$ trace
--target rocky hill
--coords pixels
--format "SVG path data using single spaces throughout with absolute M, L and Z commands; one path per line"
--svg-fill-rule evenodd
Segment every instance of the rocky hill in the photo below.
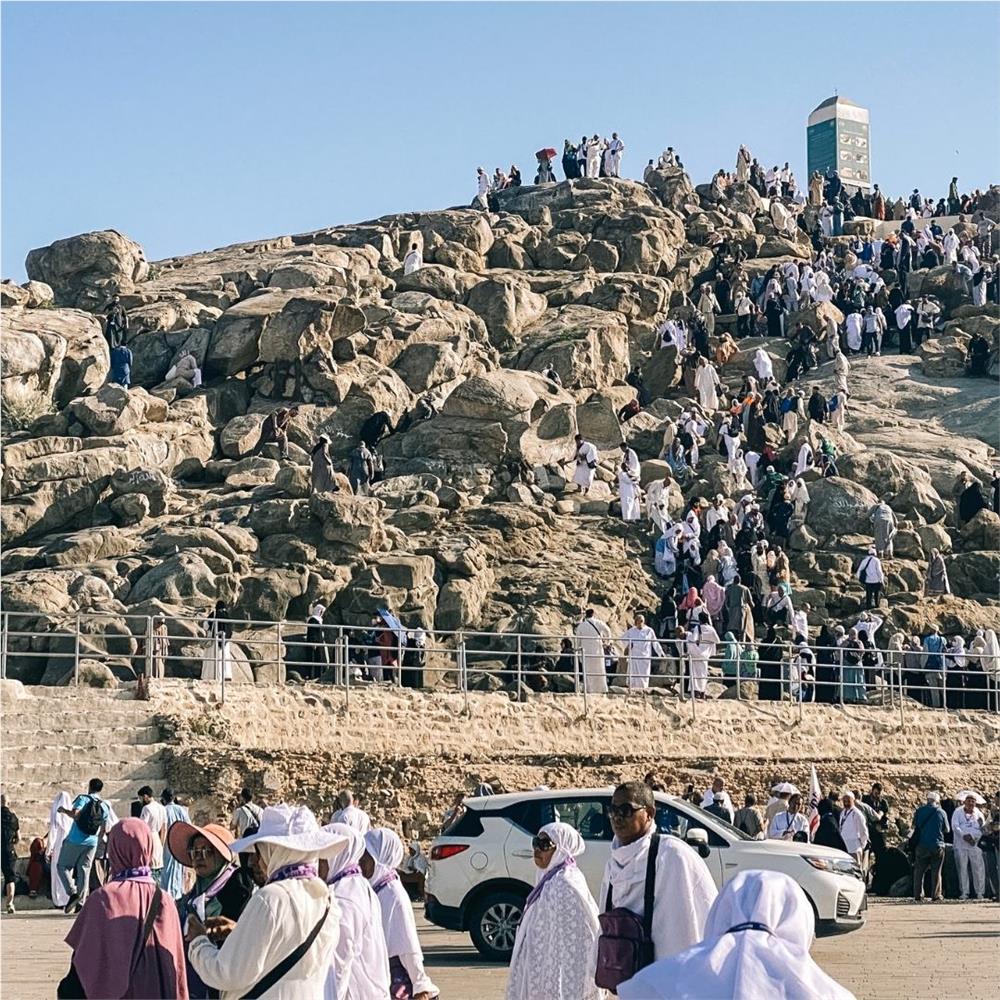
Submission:
M 648 185 L 617 179 L 582 180 L 502 192 L 499 213 L 465 209 L 397 215 L 148 263 L 140 246 L 113 230 L 73 237 L 29 253 L 26 286 L 3 283 L 3 600 L 25 630 L 49 631 L 88 611 L 110 615 L 83 642 L 121 677 L 130 677 L 139 614 L 196 615 L 223 600 L 241 620 L 303 619 L 316 599 L 330 606 L 329 621 L 367 625 L 377 605 L 388 603 L 410 625 L 565 634 L 582 605 L 596 606 L 613 623 L 659 602 L 649 535 L 613 517 L 613 462 L 623 435 L 641 456 L 644 483 L 663 474 L 657 459 L 664 423 L 686 405 L 674 350 L 654 350 L 654 327 L 667 315 L 689 311 L 688 293 L 713 260 L 708 245 L 719 233 L 746 250 L 749 274 L 811 254 L 806 235 L 780 236 L 754 189 L 739 184 L 724 202 L 669 168 L 654 172 Z M 947 630 L 999 625 L 1000 518 L 987 511 L 960 529 L 955 524 L 954 484 L 961 471 L 988 482 L 999 444 L 996 383 L 961 378 L 968 338 L 977 330 L 996 340 L 1000 324 L 994 307 L 974 308 L 950 268 L 914 272 L 910 285 L 936 294 L 945 308 L 946 330 L 916 357 L 885 357 L 855 363 L 847 431 L 828 433 L 839 449 L 841 477 L 813 483 L 807 529 L 792 540 L 795 595 L 812 603 L 816 620 L 856 612 L 860 593 L 851 564 L 870 542 L 868 509 L 886 493 L 903 522 L 889 574 L 891 617 L 910 631 L 936 619 Z M 366 498 L 343 491 L 309 496 L 308 454 L 319 434 L 328 434 L 341 467 L 366 417 L 384 410 L 397 422 L 428 396 L 438 412 L 381 444 L 386 476 Z M 7 676 L 53 684 L 66 673 L 64 637 L 10 640 Z M 133 388 L 105 385 L 110 359 L 100 317 L 114 291 L 129 313 Z M 602 451 L 598 482 L 586 499 L 566 488 L 577 429 Z M 710 445 L 687 495 L 738 494 L 723 462 Z M 267 412 L 295 401 L 288 460 L 270 443 L 253 456 Z M 931 547 L 945 551 L 955 597 L 924 601 L 920 591 Z M 172 673 L 198 670 L 194 625 L 172 621 Z M 204 386 L 180 397 L 164 376 L 186 350 L 202 364 Z M 656 401 L 623 427 L 615 412 L 635 395 L 623 378 L 637 364 Z M 752 338 L 719 374 L 738 387 L 761 340 Z M 414 242 L 423 249 L 424 268 L 404 275 L 401 260 Z M 807 434 L 804 428 L 780 455 L 789 462 Z M 781 372 L 786 348 L 766 342 Z M 681 513 L 686 496 L 673 489 L 672 513 Z M 826 304 L 789 318 L 815 320 Z M 552 365 L 563 389 L 540 374 Z M 829 364 L 810 382 L 830 383 Z

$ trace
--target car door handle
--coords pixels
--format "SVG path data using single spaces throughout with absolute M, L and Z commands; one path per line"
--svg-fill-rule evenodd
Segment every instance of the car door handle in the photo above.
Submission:
M 734 868 L 739 866 L 739 863 L 735 862 L 726 862 L 725 864 L 724 862 L 724 867 L 729 868 Z
M 520 858 L 529 858 L 533 857 L 533 850 L 518 849 L 520 850 L 514 850 L 511 852 L 512 856 Z

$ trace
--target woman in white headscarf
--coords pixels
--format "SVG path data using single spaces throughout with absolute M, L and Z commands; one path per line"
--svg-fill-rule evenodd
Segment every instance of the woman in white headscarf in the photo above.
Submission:
M 388 828 L 377 827 L 365 834 L 365 852 L 359 863 L 365 876 L 369 880 L 380 904 L 383 930 L 389 962 L 391 997 L 436 998 L 440 992 L 424 969 L 423 955 L 417 934 L 411 903 L 399 880 L 397 870 L 404 858 L 404 848 L 398 835 Z
M 773 362 L 763 347 L 758 347 L 755 352 L 753 361 L 754 367 L 761 382 L 764 383 L 774 378 L 773 367 Z
M 292 1000 L 322 996 L 338 938 L 340 919 L 339 906 L 318 874 L 319 860 L 335 858 L 345 848 L 346 837 L 320 828 L 312 812 L 304 806 L 277 805 L 264 808 L 258 831 L 229 845 L 233 854 L 256 850 L 267 876 L 267 882 L 250 898 L 231 933 L 218 949 L 196 914 L 188 914 L 186 929 L 190 965 L 206 985 L 221 992 L 223 1000 L 237 1000 L 260 986 L 285 959 L 315 935 L 302 957 L 278 980 L 260 993 L 272 1000 Z
M 791 482 L 788 493 L 789 499 L 793 504 L 793 514 L 790 520 L 790 526 L 795 527 L 805 524 L 808 507 L 811 498 L 805 482 L 801 477 Z
M 808 441 L 803 441 L 798 453 L 793 477 L 799 478 L 807 471 L 813 467 L 814 461 L 814 454 L 813 449 Z
M 66 791 L 60 791 L 51 805 L 49 828 L 46 843 L 46 853 L 51 869 L 51 880 L 50 897 L 54 907 L 65 908 L 69 898 L 62 881 L 59 877 L 56 865 L 63 842 L 73 823 L 73 818 L 59 811 L 63 809 L 70 810 L 73 801 Z
M 603 993 L 594 984 L 597 939 L 599 935 L 598 909 L 575 859 L 586 849 L 580 833 L 566 823 L 554 822 L 541 827 L 532 842 L 535 871 L 535 887 L 528 896 L 515 939 L 506 991 L 506 1000 L 595 1000 Z
M 982 669 L 987 676 L 989 690 L 987 707 L 994 710 L 1000 709 L 1000 642 L 994 629 L 986 629 L 984 634 L 985 648 L 981 656 Z
M 816 280 L 813 292 L 813 298 L 815 302 L 830 302 L 833 298 L 833 290 L 830 284 L 829 277 L 824 270 L 816 273 Z
M 707 917 L 704 941 L 685 951 L 650 965 L 618 988 L 619 1000 L 763 1000 L 856 1000 L 851 993 L 826 974 L 813 960 L 808 952 L 814 938 L 814 914 L 805 893 L 790 877 L 779 872 L 742 871 L 722 888 Z
M 330 823 L 322 829 L 347 838 L 346 847 L 325 865 L 321 864 L 320 873 L 329 887 L 329 892 L 339 905 L 341 914 L 340 933 L 325 986 L 324 1000 L 383 1000 L 390 995 L 389 962 L 382 925 L 381 909 L 377 897 L 362 872 L 359 863 L 365 851 L 365 838 L 355 829 L 343 823 Z

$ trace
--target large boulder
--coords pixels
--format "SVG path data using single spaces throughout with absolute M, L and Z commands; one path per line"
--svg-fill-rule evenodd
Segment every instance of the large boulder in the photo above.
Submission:
M 523 330 L 542 316 L 547 308 L 547 301 L 544 296 L 533 292 L 527 282 L 510 275 L 489 278 L 473 287 L 466 298 L 466 303 L 485 323 L 492 343 L 499 349 L 506 349 L 516 342 Z
M 688 176 L 681 168 L 673 167 L 666 167 L 661 169 L 653 170 L 646 179 L 647 184 L 665 206 L 681 210 L 686 204 L 698 204 L 698 197 Z
M 854 481 L 864 486 L 880 497 L 890 496 L 890 504 L 898 514 L 912 515 L 917 514 L 928 522 L 938 521 L 946 515 L 946 507 L 934 488 L 929 473 L 887 450 L 872 448 L 854 452 L 838 458 L 838 468 L 843 478 Z
M 629 369 L 629 346 L 627 321 L 621 315 L 587 306 L 569 305 L 556 310 L 548 310 L 540 321 L 524 331 L 522 347 L 514 360 L 513 367 L 541 373 L 551 365 L 559 375 L 564 386 L 575 388 L 605 388 L 623 380 Z
M 127 292 L 146 278 L 149 269 L 141 246 L 114 229 L 87 233 L 57 241 L 50 245 L 29 251 L 25 263 L 28 278 L 48 284 L 52 288 L 57 305 L 92 310 L 102 307 L 114 292 Z
M 916 350 L 921 359 L 923 374 L 943 378 L 951 378 L 964 374 L 968 360 L 968 349 L 969 338 L 963 335 L 945 336 L 923 340 Z
M 936 297 L 941 303 L 944 308 L 946 315 L 950 315 L 951 311 L 969 300 L 970 292 L 965 279 L 950 264 L 920 272 L 923 281 L 919 290 L 921 295 Z
M 869 516 L 872 509 L 878 502 L 878 497 L 865 487 L 848 479 L 836 477 L 817 480 L 809 485 L 810 500 L 806 521 L 809 528 L 822 540 L 831 542 L 844 535 L 871 535 Z
M 335 545 L 349 556 L 371 553 L 381 548 L 385 540 L 385 532 L 381 521 L 382 502 L 373 497 L 354 496 L 348 493 L 331 493 L 313 494 L 309 501 L 309 509 L 322 526 L 322 535 L 325 540 Z
M 3 310 L 3 335 L 0 339 L 0 368 L 4 397 L 9 398 L 15 385 L 23 392 L 29 392 L 58 407 L 63 407 L 73 398 L 95 390 L 103 384 L 109 372 L 109 350 L 98 320 L 84 312 L 74 309 L 28 309 L 15 307 Z
M 112 382 L 101 387 L 95 395 L 74 400 L 69 404 L 68 413 L 85 427 L 94 436 L 106 437 L 120 435 L 137 426 L 147 419 L 161 421 L 167 416 L 167 406 L 163 401 L 150 395 L 140 388 L 130 390 Z

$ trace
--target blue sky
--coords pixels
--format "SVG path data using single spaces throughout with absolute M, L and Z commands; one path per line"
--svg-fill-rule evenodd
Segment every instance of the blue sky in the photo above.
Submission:
M 622 173 L 639 177 L 647 159 L 673 144 L 697 183 L 732 165 L 740 141 L 764 162 L 790 161 L 800 179 L 805 173 L 805 120 L 812 108 L 836 90 L 871 110 L 873 179 L 889 194 L 919 189 L 940 196 L 955 173 L 964 191 L 1000 179 L 1000 87 L 997 76 L 1000 4 L 614 4 L 6 3 L 2 7 L 2 274 L 22 281 L 25 252 L 61 237 L 94 229 L 117 228 L 143 244 L 149 259 L 399 212 L 470 202 L 476 166 L 518 165 L 529 178 L 535 149 L 586 133 L 619 131 L 627 146 Z

